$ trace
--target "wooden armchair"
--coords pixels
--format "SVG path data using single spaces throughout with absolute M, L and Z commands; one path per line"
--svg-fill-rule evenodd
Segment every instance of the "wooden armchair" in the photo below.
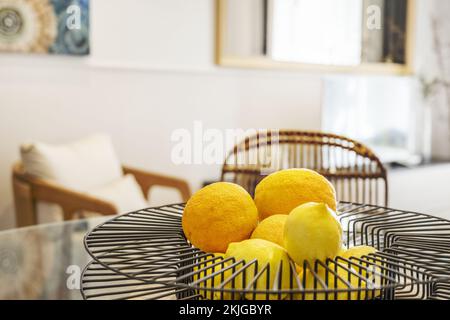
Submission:
M 87 211 L 96 212 L 105 215 L 118 214 L 116 207 L 111 203 L 77 191 L 71 190 L 52 182 L 34 177 L 25 172 L 20 162 L 13 166 L 12 179 L 15 205 L 17 226 L 20 227 L 37 224 L 37 218 L 36 205 L 38 201 L 43 201 L 58 204 L 62 209 L 65 220 L 72 220 L 76 212 Z M 163 186 L 175 188 L 179 191 L 184 201 L 188 200 L 190 196 L 190 189 L 186 181 L 180 179 L 157 174 L 123 166 L 123 170 L 124 174 L 130 174 L 134 175 L 144 194 L 147 198 L 151 188 L 155 186 Z

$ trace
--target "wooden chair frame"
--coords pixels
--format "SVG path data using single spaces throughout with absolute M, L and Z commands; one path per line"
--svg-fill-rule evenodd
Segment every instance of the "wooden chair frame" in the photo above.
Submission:
M 241 185 L 252 194 L 257 184 L 263 177 L 272 172 L 289 168 L 309 168 L 322 174 L 334 184 L 339 200 L 388 206 L 388 194 L 387 173 L 385 168 L 377 156 L 366 146 L 354 140 L 338 135 L 318 132 L 291 130 L 263 130 L 245 138 L 242 142 L 238 143 L 228 154 L 223 165 L 221 179 L 223 181 L 230 181 Z
M 116 207 L 111 203 L 83 193 L 69 189 L 50 181 L 38 178 L 28 174 L 24 170 L 23 165 L 19 162 L 13 166 L 12 180 L 16 215 L 16 221 L 18 227 L 33 225 L 37 224 L 37 216 L 36 205 L 38 201 L 43 201 L 57 204 L 62 208 L 64 220 L 72 220 L 77 212 L 87 211 L 96 212 L 105 215 L 110 215 L 119 213 Z M 162 186 L 171 187 L 177 189 L 181 195 L 184 202 L 188 200 L 191 194 L 189 186 L 187 182 L 181 179 L 148 172 L 141 170 L 123 166 L 123 170 L 124 174 L 130 174 L 134 175 L 143 193 L 147 199 L 151 188 L 155 186 Z

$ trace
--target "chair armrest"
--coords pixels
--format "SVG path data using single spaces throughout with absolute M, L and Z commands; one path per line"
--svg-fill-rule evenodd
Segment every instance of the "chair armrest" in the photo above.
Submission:
M 134 175 L 142 190 L 145 196 L 148 197 L 149 190 L 154 186 L 162 186 L 171 187 L 178 190 L 182 197 L 185 202 L 190 198 L 191 194 L 190 189 L 188 184 L 185 180 L 177 178 L 149 172 L 124 166 L 123 168 L 124 174 L 130 174 Z
M 73 218 L 74 213 L 81 211 L 90 211 L 106 215 L 117 214 L 117 208 L 111 203 L 83 193 L 68 189 L 57 184 L 33 177 L 27 176 L 26 180 L 31 185 L 33 196 L 36 200 L 49 202 L 57 204 L 62 207 L 64 214 L 64 220 L 69 220 Z

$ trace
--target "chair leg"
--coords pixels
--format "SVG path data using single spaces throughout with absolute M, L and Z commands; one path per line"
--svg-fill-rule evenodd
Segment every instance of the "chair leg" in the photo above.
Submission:
M 16 219 L 16 223 L 17 227 L 21 227 L 33 225 L 37 224 L 36 204 L 33 198 L 31 188 L 28 184 L 24 183 L 17 179 L 13 178 L 13 186 L 15 209 Z

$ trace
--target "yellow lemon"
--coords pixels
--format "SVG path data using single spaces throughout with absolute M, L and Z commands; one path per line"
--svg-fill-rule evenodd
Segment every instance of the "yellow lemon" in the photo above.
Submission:
M 382 267 L 385 263 L 379 259 L 381 258 L 376 259 L 370 258 L 369 255 L 374 254 L 379 251 L 371 246 L 355 246 L 345 251 L 341 256 L 344 258 L 348 259 L 362 267 L 355 266 L 351 266 L 365 278 L 369 281 L 371 286 L 377 286 L 379 287 L 382 283 L 382 279 L 383 271 Z M 368 297 L 380 295 L 381 291 L 379 290 L 373 290 L 368 292 Z M 364 255 L 368 257 L 362 261 L 354 260 L 352 261 L 351 258 L 355 258 L 360 259 L 364 257 Z M 364 281 L 365 285 L 368 282 Z
M 358 297 L 358 291 L 353 291 L 350 289 L 358 289 L 360 282 L 356 272 L 352 269 L 339 267 L 337 268 L 336 275 L 330 271 L 327 272 L 323 266 L 319 266 L 315 277 L 309 268 L 304 275 L 303 271 L 299 274 L 300 280 L 304 286 L 305 289 L 321 291 L 319 290 L 349 290 L 347 291 L 336 291 L 331 293 L 319 292 L 315 295 L 312 293 L 306 293 L 303 298 L 303 294 L 298 294 L 295 298 L 309 300 L 357 300 L 364 299 L 365 292 L 361 292 Z M 334 266 L 329 266 L 329 269 L 334 271 Z
M 252 281 L 258 273 L 266 266 L 270 266 L 270 272 L 266 269 L 262 275 L 256 280 L 256 289 L 263 290 L 267 289 L 272 290 L 274 287 L 278 289 L 290 289 L 290 266 L 288 254 L 284 248 L 272 242 L 261 239 L 251 239 L 236 243 L 231 243 L 225 255 L 227 257 L 234 257 L 236 261 L 244 260 L 247 264 L 255 260 L 257 261 L 257 269 L 254 263 L 245 269 L 236 279 L 235 284 L 235 288 L 244 289 L 251 285 L 250 289 L 254 288 Z M 267 295 L 261 293 L 254 296 L 251 293 L 244 296 L 248 299 L 264 300 L 267 299 Z M 280 266 L 282 268 L 280 276 L 282 281 L 280 286 L 275 282 Z M 271 300 L 280 298 L 282 299 L 285 295 L 272 294 L 268 296 Z M 245 272 L 245 283 L 243 283 L 243 275 Z M 269 279 L 266 277 L 269 272 Z
M 373 254 L 377 252 L 378 251 L 374 248 L 369 246 L 356 246 L 346 250 L 339 255 L 344 258 L 348 259 L 352 257 L 360 258 L 364 256 L 368 256 L 369 254 Z
M 343 255 L 346 250 L 347 252 L 347 250 L 343 245 L 339 250 L 337 254 L 337 256 L 341 256 L 342 258 L 342 254 Z
M 221 283 L 231 275 L 231 269 L 224 270 L 230 263 L 224 261 L 225 257 L 223 253 L 214 253 L 213 256 L 209 256 L 204 258 L 195 265 L 193 269 L 195 273 L 193 277 L 194 283 L 200 288 L 208 289 L 215 288 L 220 288 Z M 229 299 L 230 294 L 226 292 L 222 294 L 218 291 L 204 290 L 199 289 L 198 292 L 203 298 L 207 299 L 218 300 L 222 299 L 225 300 Z M 214 277 L 213 274 L 217 274 Z
M 288 169 L 273 173 L 264 178 L 257 186 L 255 190 L 255 202 L 262 220 L 271 215 L 280 214 L 288 214 L 295 208 L 302 204 L 310 202 L 322 202 L 327 204 L 331 209 L 336 210 L 337 203 L 335 190 L 333 186 L 325 177 L 314 171 L 307 169 Z
M 323 203 L 306 203 L 294 209 L 289 215 L 286 222 L 283 236 L 284 240 L 284 245 L 290 256 L 301 267 L 306 259 L 312 266 L 316 260 L 324 261 L 328 258 L 334 258 L 337 254 L 342 246 L 342 228 L 336 217 L 335 212 Z
M 305 279 L 303 279 L 304 275 L 302 271 L 299 272 L 300 281 L 304 281 L 304 285 L 305 289 L 315 289 L 319 291 L 325 289 L 324 282 L 328 290 L 349 290 L 333 293 L 327 293 L 322 292 L 315 295 L 312 293 L 307 293 L 304 297 L 300 294 L 295 297 L 299 299 L 314 300 L 312 299 L 321 300 L 358 300 L 369 299 L 380 294 L 379 290 L 376 291 L 368 289 L 368 282 L 366 279 L 367 275 L 367 271 L 361 271 L 357 266 L 351 267 L 342 262 L 336 268 L 334 264 L 329 265 L 329 269 L 337 273 L 338 276 L 328 270 L 328 276 L 324 267 L 319 265 L 315 278 L 309 268 L 305 274 Z M 361 257 L 377 251 L 373 247 L 361 246 L 349 249 L 341 248 L 337 255 L 348 259 L 351 257 Z M 358 287 L 361 291 L 358 295 Z M 350 285 L 353 289 L 353 291 L 350 290 Z M 316 278 L 316 284 L 314 282 Z M 318 280 L 319 278 L 322 282 Z
M 381 269 L 378 267 L 381 265 L 381 261 L 377 261 L 373 259 L 369 258 L 364 260 L 364 262 L 354 259 L 356 260 L 351 261 L 358 265 L 360 265 L 363 267 L 353 266 L 353 268 L 358 269 L 362 276 L 367 277 L 371 280 L 378 280 L 375 282 L 379 283 L 380 276 L 375 276 L 375 272 L 381 273 Z M 341 257 L 351 260 L 350 258 L 355 258 L 360 259 L 364 256 L 368 256 L 377 252 L 375 248 L 368 246 L 356 246 L 344 251 L 341 255 Z M 366 268 L 370 270 L 366 270 Z
M 267 218 L 260 222 L 256 228 L 253 232 L 251 236 L 252 239 L 263 239 L 277 244 L 283 247 L 283 234 L 286 220 L 288 216 L 286 215 L 274 215 Z
M 182 218 L 182 225 L 184 233 L 188 240 L 196 247 L 206 252 L 213 253 L 215 252 L 224 253 L 231 242 L 238 242 L 249 238 L 258 221 L 258 212 L 253 200 L 246 190 L 240 186 L 235 184 L 223 182 L 219 182 L 207 186 L 195 193 L 189 200 L 186 205 Z

